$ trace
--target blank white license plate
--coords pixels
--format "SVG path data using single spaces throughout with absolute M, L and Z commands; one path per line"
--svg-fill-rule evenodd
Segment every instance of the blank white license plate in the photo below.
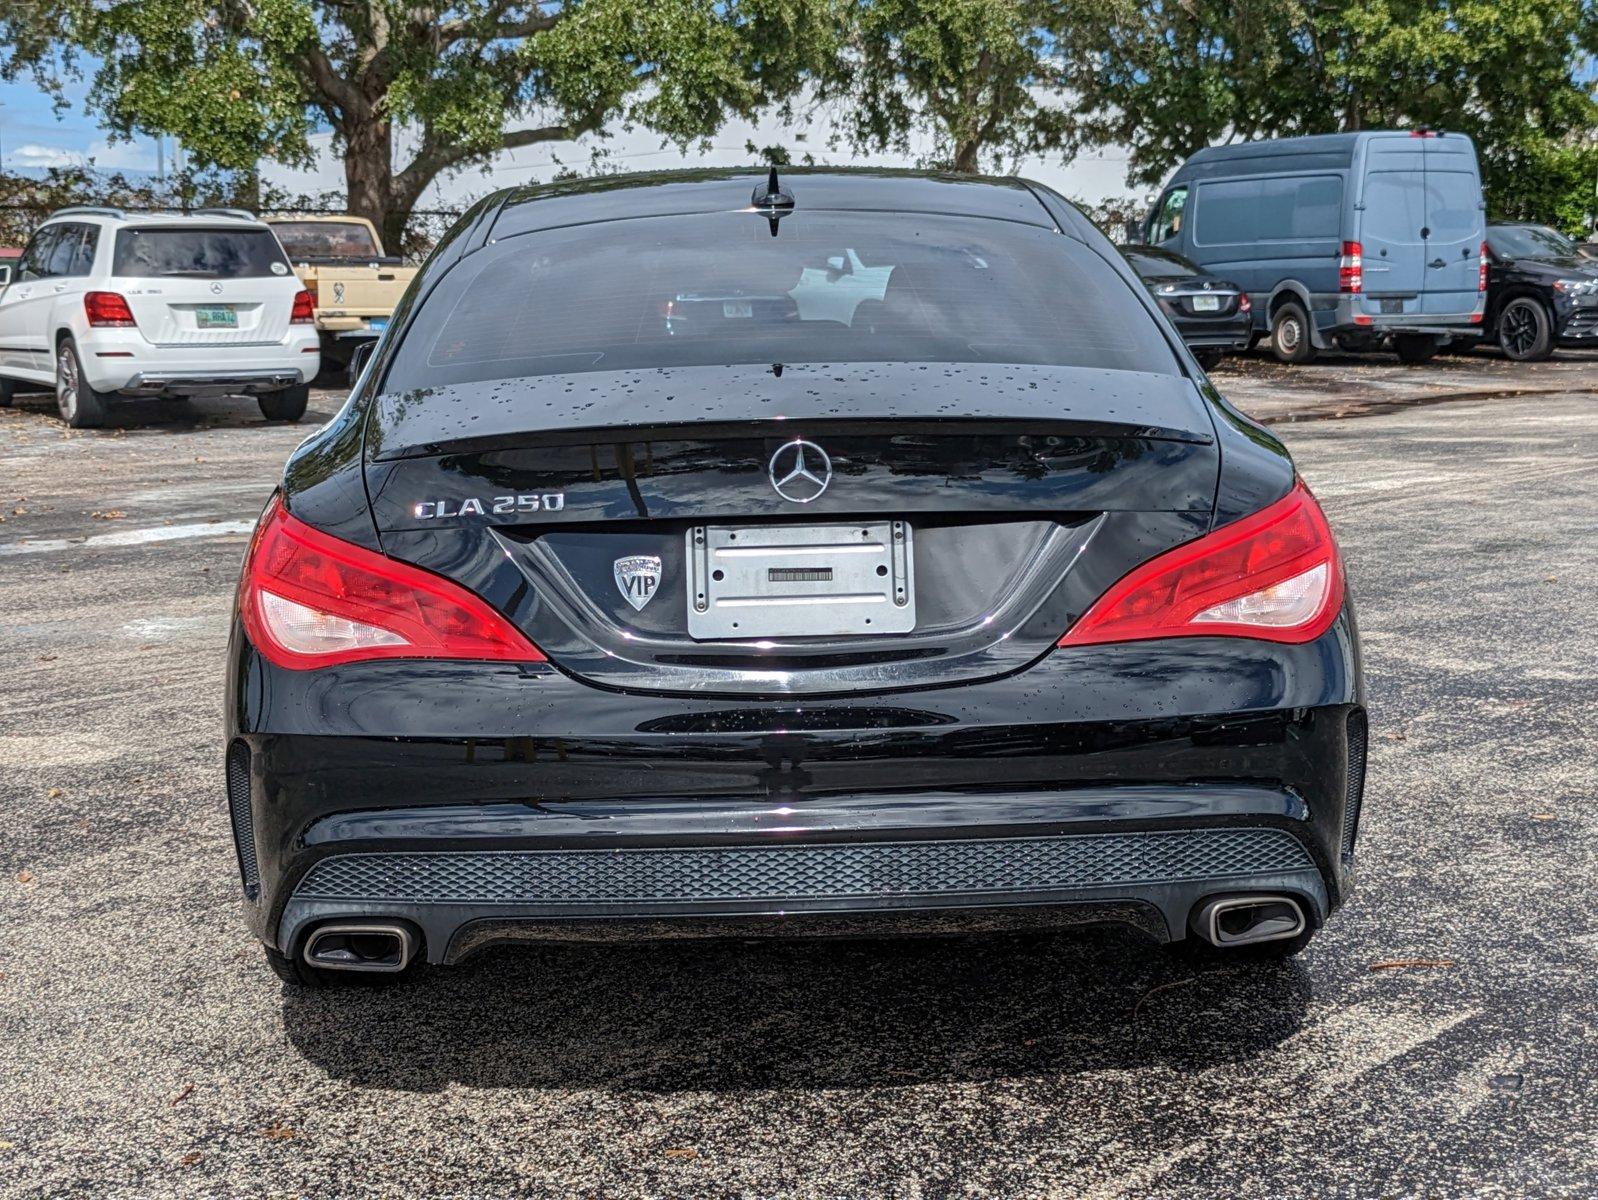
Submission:
M 1198 312 L 1218 312 L 1221 306 L 1219 297 L 1211 296 L 1198 296 L 1193 298 L 1194 309 Z
M 685 547 L 689 570 L 687 621 L 690 637 L 704 640 L 839 636 L 908 633 L 916 626 L 912 530 L 906 521 L 804 526 L 698 526 L 687 530 Z

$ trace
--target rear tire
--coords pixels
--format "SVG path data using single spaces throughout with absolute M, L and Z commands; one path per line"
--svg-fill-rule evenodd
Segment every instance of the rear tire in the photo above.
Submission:
M 1224 354 L 1220 349 L 1206 348 L 1204 349 L 1194 349 L 1192 353 L 1199 365 L 1207 372 L 1213 370 L 1221 363 Z
M 1551 319 L 1547 310 L 1539 301 L 1525 295 L 1510 300 L 1498 317 L 1497 336 L 1499 345 L 1505 355 L 1514 361 L 1541 361 L 1550 357 L 1554 349 Z
M 109 394 L 96 391 L 84 378 L 80 359 L 73 340 L 69 337 L 61 342 L 57 350 L 55 391 L 58 411 L 64 422 L 72 429 L 103 427 L 108 415 Z
M 1273 314 L 1269 338 L 1272 353 L 1281 363 L 1302 364 L 1312 361 L 1317 354 L 1313 344 L 1310 323 L 1307 313 L 1299 302 L 1290 300 L 1282 304 Z
M 301 384 L 280 391 L 262 394 L 257 397 L 259 406 L 264 418 L 270 421 L 298 422 L 307 410 L 310 389 L 308 384 Z
M 1394 343 L 1396 352 L 1401 362 L 1408 365 L 1419 365 L 1430 361 L 1439 351 L 1440 347 L 1437 339 L 1430 335 L 1422 334 L 1401 334 L 1395 336 Z

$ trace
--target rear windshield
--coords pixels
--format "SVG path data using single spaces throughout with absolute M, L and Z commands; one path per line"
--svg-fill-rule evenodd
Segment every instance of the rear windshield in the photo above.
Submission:
M 1502 258 L 1571 257 L 1577 253 L 1576 243 L 1564 234 L 1548 227 L 1528 226 L 1503 226 L 1488 228 L 1488 242 L 1493 253 Z
M 381 257 L 371 231 L 364 226 L 342 222 L 295 221 L 272 223 L 272 228 L 288 254 L 295 259 L 330 258 L 370 258 Z
M 1181 277 L 1192 277 L 1200 274 L 1200 270 L 1196 265 L 1179 255 L 1165 251 L 1142 249 L 1137 250 L 1127 249 L 1123 252 L 1139 275 L 1144 278 Z
M 515 236 L 473 254 L 451 271 L 425 301 L 405 336 L 384 386 L 389 391 L 518 377 L 623 369 L 757 363 L 905 361 L 1066 365 L 1175 374 L 1176 360 L 1131 285 L 1082 243 L 1045 229 L 995 220 L 917 215 L 797 211 L 783 218 L 774 237 L 764 215 L 745 212 L 623 220 Z
M 192 277 L 207 278 L 285 276 L 291 273 L 282 250 L 272 232 L 265 228 L 234 229 L 137 227 L 120 229 L 116 235 L 113 274 L 125 277 Z

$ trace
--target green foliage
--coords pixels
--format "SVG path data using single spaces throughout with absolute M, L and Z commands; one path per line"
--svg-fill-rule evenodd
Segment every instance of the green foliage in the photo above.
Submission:
M 1071 133 L 1071 119 L 1057 97 L 1061 78 L 1052 28 L 1066 13 L 1065 5 L 1045 0 L 855 0 L 844 51 L 832 61 L 819 89 L 822 102 L 844 100 L 846 136 L 859 150 L 910 153 L 914 133 L 930 133 L 934 148 L 923 164 L 970 173 L 985 167 L 1002 169 L 1006 160 L 1060 149 Z
M 1486 189 L 1495 210 L 1546 219 L 1580 201 L 1573 191 L 1558 200 L 1529 169 L 1565 171 L 1571 164 L 1561 157 L 1598 129 L 1593 82 L 1578 75 L 1584 56 L 1598 51 L 1598 6 L 1591 0 L 1154 0 L 1107 0 L 1107 8 L 1084 9 L 1068 34 L 1071 83 L 1078 95 L 1085 140 L 1130 145 L 1132 179 L 1156 184 L 1182 159 L 1204 145 L 1226 140 L 1369 128 L 1425 126 L 1468 133 L 1480 148 Z
M 457 0 L 443 5 L 385 0 L 12 0 L 31 7 L 26 15 L 0 16 L 0 37 L 18 28 L 6 71 L 32 70 L 40 85 L 57 91 L 86 51 L 101 63 L 92 77 L 88 103 L 115 134 L 175 134 L 200 167 L 252 171 L 261 158 L 300 166 L 310 159 L 309 137 L 319 125 L 330 126 L 344 160 L 350 205 L 395 238 L 423 190 L 441 173 L 456 171 L 499 150 L 598 131 L 614 119 L 645 127 L 683 145 L 781 96 L 821 60 L 836 37 L 835 0 Z M 394 125 L 402 125 L 415 150 L 408 163 L 393 162 Z

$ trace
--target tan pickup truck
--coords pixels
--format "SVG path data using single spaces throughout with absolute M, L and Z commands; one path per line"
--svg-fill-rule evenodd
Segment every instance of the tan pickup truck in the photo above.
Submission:
M 320 333 L 323 363 L 330 368 L 346 367 L 356 346 L 381 334 L 418 267 L 405 266 L 400 258 L 386 256 L 374 226 L 367 219 L 350 216 L 276 216 L 263 218 L 272 226 L 298 275 L 314 300 L 316 326 Z

